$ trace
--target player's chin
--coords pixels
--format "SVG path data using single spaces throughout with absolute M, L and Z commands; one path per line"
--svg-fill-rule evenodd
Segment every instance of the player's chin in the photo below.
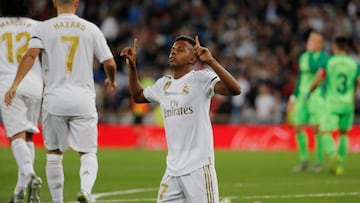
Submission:
M 175 61 L 173 60 L 169 60 L 168 63 L 169 66 L 172 67 L 177 65 Z

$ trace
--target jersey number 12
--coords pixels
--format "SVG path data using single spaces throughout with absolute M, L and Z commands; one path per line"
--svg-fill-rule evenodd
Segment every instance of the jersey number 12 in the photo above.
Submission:
M 26 32 L 21 32 L 15 35 L 15 42 L 23 42 L 23 43 L 17 50 L 13 50 L 14 48 L 13 33 L 9 32 L 5 32 L 1 37 L 1 40 L 7 42 L 7 49 L 8 59 L 9 63 L 14 63 L 14 53 L 15 51 L 16 61 L 18 63 L 19 63 L 24 53 L 27 49 L 28 48 L 28 44 L 30 37 L 30 33 Z

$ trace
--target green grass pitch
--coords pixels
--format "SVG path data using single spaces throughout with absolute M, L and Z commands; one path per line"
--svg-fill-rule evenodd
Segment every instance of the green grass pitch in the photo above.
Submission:
M 353 153 L 348 155 L 344 176 L 333 176 L 326 171 L 316 174 L 308 171 L 301 173 L 294 173 L 290 170 L 297 162 L 297 152 L 249 152 L 216 150 L 216 166 L 219 184 L 220 199 L 224 202 L 241 203 L 348 203 L 360 203 L 360 154 Z M 99 169 L 97 180 L 93 192 L 98 202 L 108 203 L 123 202 L 138 202 L 145 203 L 156 202 L 157 189 L 165 168 L 166 151 L 129 150 L 121 149 L 100 149 L 98 153 Z M 0 203 L 6 202 L 14 187 L 17 175 L 16 165 L 13 157 L 10 148 L 0 148 Z M 65 177 L 64 196 L 66 202 L 74 202 L 76 195 L 79 190 L 79 159 L 77 153 L 70 150 L 65 152 L 63 161 Z M 41 148 L 36 150 L 36 158 L 35 165 L 38 175 L 42 177 L 44 183 L 41 192 L 42 203 L 47 203 L 51 201 L 45 175 L 45 150 Z

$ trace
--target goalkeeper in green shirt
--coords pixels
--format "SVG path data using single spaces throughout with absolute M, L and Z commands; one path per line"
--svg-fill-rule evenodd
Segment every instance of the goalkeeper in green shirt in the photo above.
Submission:
M 323 142 L 318 131 L 319 122 L 322 110 L 324 99 L 319 87 L 316 89 L 308 100 L 305 99 L 306 95 L 309 91 L 311 85 L 314 80 L 319 69 L 324 67 L 329 57 L 326 53 L 322 51 L 324 44 L 324 38 L 322 34 L 318 32 L 311 32 L 307 40 L 306 51 L 299 58 L 299 74 L 295 89 L 289 100 L 288 107 L 288 113 L 293 113 L 293 125 L 295 126 L 296 140 L 297 145 L 300 156 L 300 163 L 292 169 L 295 172 L 299 172 L 308 169 L 310 165 L 309 160 L 309 155 L 307 135 L 305 130 L 307 126 L 310 126 L 313 131 L 316 135 L 315 142 L 316 143 L 315 150 L 316 158 L 315 165 L 310 169 L 315 172 L 320 172 L 322 168 L 323 153 Z M 328 140 L 332 141 L 332 137 Z
M 321 69 L 310 89 L 309 94 L 313 92 L 320 83 L 321 81 L 325 80 L 326 89 L 325 94 L 325 108 L 324 115 L 321 119 L 320 124 L 320 132 L 322 136 L 328 136 L 338 129 L 340 133 L 339 136 L 339 141 L 337 151 L 334 150 L 330 155 L 332 156 L 332 162 L 330 172 L 340 176 L 344 171 L 344 163 L 348 149 L 348 137 L 347 135 L 352 126 L 354 118 L 354 110 L 355 106 L 354 102 L 356 82 L 360 85 L 360 65 L 353 59 L 347 55 L 348 41 L 346 37 L 338 36 L 334 38 L 332 47 L 334 55 L 329 59 L 324 69 Z

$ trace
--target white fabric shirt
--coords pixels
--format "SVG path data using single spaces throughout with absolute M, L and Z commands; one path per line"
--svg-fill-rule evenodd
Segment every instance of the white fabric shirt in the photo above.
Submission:
M 162 110 L 166 134 L 168 151 L 167 158 L 167 173 L 172 176 L 178 176 L 187 174 L 203 166 L 214 162 L 214 156 L 213 135 L 209 113 L 211 97 L 214 95 L 214 86 L 219 80 L 218 76 L 213 72 L 208 70 L 202 70 L 198 71 L 192 71 L 177 80 L 170 76 L 165 76 L 159 79 L 153 86 L 149 87 L 144 90 L 144 95 L 146 99 L 152 102 L 158 102 Z
M 43 22 L 34 30 L 34 34 L 30 41 L 29 47 L 43 49 L 42 54 L 43 72 L 45 85 L 43 106 L 49 113 L 57 115 L 86 115 L 96 111 L 95 100 L 95 93 L 93 75 L 93 64 L 94 54 L 101 64 L 107 59 L 114 58 L 107 44 L 103 34 L 96 25 L 81 18 L 73 14 L 61 14 L 59 16 Z
M 10 87 L 14 79 L 20 62 L 22 57 L 26 53 L 32 30 L 37 24 L 39 22 L 28 18 L 4 17 L 0 17 L 0 39 L 1 37 L 0 46 L 0 91 L 1 95 L 5 93 Z M 18 86 L 17 93 L 34 98 L 41 98 L 42 94 L 43 84 L 41 73 L 41 66 L 37 57 L 34 64 L 32 68 Z

